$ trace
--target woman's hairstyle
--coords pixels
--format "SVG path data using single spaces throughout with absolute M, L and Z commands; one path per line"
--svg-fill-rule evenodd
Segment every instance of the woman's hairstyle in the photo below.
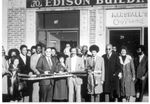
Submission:
M 19 57 L 17 56 L 13 56 L 11 59 L 11 64 L 14 64 L 14 62 L 17 58 L 19 61 Z
M 91 53 L 93 51 L 99 52 L 99 47 L 96 45 L 92 45 L 92 47 L 91 45 L 89 49 Z
M 59 53 L 57 56 L 58 59 L 63 58 L 64 58 L 64 60 L 68 57 L 64 54 L 63 53 Z
M 51 50 L 55 50 L 56 54 L 57 52 L 57 51 L 55 47 L 51 47 Z
M 126 50 L 126 51 L 128 54 L 128 50 L 126 46 L 121 46 L 121 48 L 120 52 L 122 49 Z
M 18 55 L 19 57 L 19 50 L 15 48 L 11 49 L 8 51 L 8 55 L 10 59 L 11 57 L 12 52 L 15 52 L 17 57 Z

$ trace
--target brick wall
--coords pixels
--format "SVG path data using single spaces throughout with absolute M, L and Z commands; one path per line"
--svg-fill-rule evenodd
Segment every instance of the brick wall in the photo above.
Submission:
M 95 39 L 96 33 L 95 35 L 96 29 L 96 10 L 90 10 L 90 39 L 89 37 L 90 41 L 90 45 L 94 44 L 95 43 Z
M 8 11 L 8 40 L 7 38 L 8 42 L 8 49 L 13 48 L 19 48 L 21 44 L 24 44 L 25 42 L 25 8 L 9 8 Z

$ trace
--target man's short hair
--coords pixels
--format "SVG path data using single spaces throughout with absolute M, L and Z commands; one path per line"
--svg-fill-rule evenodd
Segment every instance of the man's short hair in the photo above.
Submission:
M 140 48 L 142 52 L 145 52 L 145 48 L 144 45 L 140 45 L 136 48 L 139 49 Z
M 37 47 L 41 47 L 42 49 L 42 45 L 41 44 L 37 44 L 36 47 L 37 50 Z
M 78 51 L 79 50 L 75 47 L 71 47 L 70 50 L 71 53 L 71 50 L 75 48 L 77 53 Z
M 27 46 L 25 45 L 21 45 L 20 48 L 21 51 L 23 48 L 27 48 Z
M 46 47 L 45 50 L 46 52 L 47 49 L 51 49 L 51 47 Z

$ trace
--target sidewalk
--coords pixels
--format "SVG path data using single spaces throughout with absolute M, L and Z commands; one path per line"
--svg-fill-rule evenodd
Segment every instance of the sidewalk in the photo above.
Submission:
M 147 99 L 149 99 L 148 95 L 144 95 L 146 96 L 143 96 L 143 101 L 141 102 L 149 102 L 149 100 Z

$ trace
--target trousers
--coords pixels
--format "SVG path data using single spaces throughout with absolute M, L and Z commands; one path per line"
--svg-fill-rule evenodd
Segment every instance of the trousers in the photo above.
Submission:
M 70 77 L 68 80 L 69 96 L 69 102 L 73 102 L 74 101 L 74 97 L 75 95 L 74 94 L 76 93 L 76 102 L 81 102 L 81 84 L 79 84 L 75 81 L 77 81 L 76 78 Z M 75 89 L 75 90 L 74 91 L 74 89 Z
M 39 102 L 39 82 L 34 82 L 33 85 L 32 100 L 32 102 Z

